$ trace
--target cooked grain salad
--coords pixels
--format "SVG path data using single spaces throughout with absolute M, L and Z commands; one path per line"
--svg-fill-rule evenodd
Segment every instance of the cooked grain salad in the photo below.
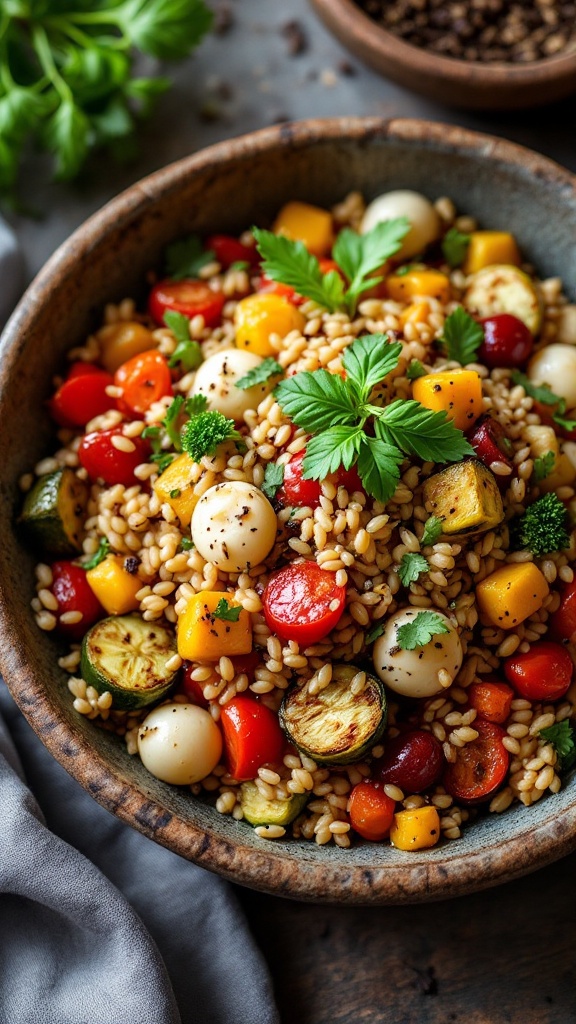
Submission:
M 138 310 L 131 298 L 105 308 L 102 327 L 71 353 L 49 401 L 60 447 L 22 479 L 21 527 L 41 552 L 33 608 L 39 628 L 57 633 L 74 709 L 119 736 L 155 777 L 212 799 L 218 811 L 249 823 L 264 840 L 291 836 L 346 848 L 364 838 L 412 851 L 457 837 L 472 818 L 557 793 L 574 760 L 576 585 L 572 566 L 576 552 L 576 307 L 566 302 L 560 279 L 539 280 L 507 229 L 482 230 L 443 196 L 434 203 L 414 192 L 395 190 L 366 205 L 356 192 L 330 211 L 294 201 L 281 208 L 271 231 L 255 228 L 239 237 L 185 238 L 167 248 L 163 276 L 151 275 L 147 310 Z

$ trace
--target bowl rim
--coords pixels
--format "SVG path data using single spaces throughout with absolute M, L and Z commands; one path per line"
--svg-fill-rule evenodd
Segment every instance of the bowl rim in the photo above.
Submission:
M 576 850 L 576 799 L 553 819 L 523 829 L 502 843 L 499 839 L 462 858 L 448 856 L 444 862 L 420 857 L 382 866 L 350 864 L 345 853 L 336 866 L 318 860 L 301 850 L 296 858 L 290 854 L 290 844 L 267 843 L 260 852 L 244 844 L 240 830 L 229 840 L 217 830 L 206 830 L 187 817 L 173 814 L 134 783 L 122 779 L 81 731 L 73 728 L 44 684 L 42 673 L 31 668 L 4 593 L 0 594 L 0 666 L 12 695 L 33 729 L 60 764 L 104 807 L 157 842 L 234 882 L 277 895 L 328 903 L 387 904 L 435 900 L 477 891 L 526 874 Z M 221 167 L 266 151 L 282 151 L 340 141 L 366 143 L 376 139 L 427 146 L 503 162 L 576 195 L 576 177 L 544 156 L 502 139 L 453 126 L 421 120 L 350 117 L 302 121 L 267 128 L 217 144 L 171 164 L 136 182 L 84 222 L 57 250 L 31 284 L 6 327 L 0 349 L 0 398 L 36 313 L 35 309 L 49 298 L 53 281 L 70 271 L 82 255 L 88 253 L 108 230 L 130 221 L 194 172 Z
M 576 49 L 537 60 L 519 63 L 503 62 L 486 63 L 444 56 L 408 43 L 375 21 L 352 0 L 310 0 L 326 20 L 338 25 L 351 37 L 383 61 L 388 60 L 396 65 L 412 66 L 423 75 L 445 79 L 455 85 L 462 86 L 462 76 L 466 72 L 467 86 L 490 87 L 516 87 L 526 84 L 543 86 L 551 81 L 576 75 Z

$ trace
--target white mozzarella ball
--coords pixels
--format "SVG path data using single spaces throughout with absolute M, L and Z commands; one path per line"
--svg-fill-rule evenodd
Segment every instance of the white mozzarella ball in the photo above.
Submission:
M 361 226 L 361 233 L 363 234 L 373 229 L 378 223 L 406 216 L 412 226 L 404 238 L 400 249 L 394 256 L 395 261 L 412 257 L 422 252 L 428 245 L 437 240 L 440 233 L 440 219 L 432 203 L 422 194 L 409 190 L 395 190 L 379 196 L 370 203 L 365 211 Z
M 138 749 L 141 760 L 148 771 L 162 781 L 176 785 L 189 785 L 199 781 L 209 775 L 219 762 L 222 751 L 222 738 L 219 728 L 206 710 L 195 705 L 170 703 L 155 708 L 143 721 L 138 731 Z
M 197 371 L 191 393 L 205 395 L 209 410 L 215 410 L 236 421 L 242 421 L 245 412 L 249 409 L 256 409 L 260 402 L 270 391 L 275 382 L 274 378 L 246 389 L 237 388 L 236 382 L 263 362 L 262 358 L 250 352 L 236 348 L 232 348 L 215 353 L 204 361 Z
M 277 518 L 271 504 L 259 488 L 252 484 L 242 481 L 231 481 L 214 485 L 203 494 L 194 510 L 191 525 L 192 539 L 201 556 L 227 572 L 240 572 L 258 564 L 266 558 L 275 543 L 277 528 Z
M 532 357 L 528 365 L 528 376 L 531 381 L 538 384 L 548 384 L 554 393 L 565 399 L 568 409 L 576 408 L 576 349 L 573 345 L 554 343 L 544 347 Z
M 401 649 L 398 644 L 397 632 L 400 627 L 413 621 L 420 609 L 410 607 L 399 610 L 387 620 L 384 632 L 374 644 L 373 653 L 374 666 L 378 675 L 387 686 L 396 692 L 412 698 L 428 697 L 440 692 L 445 688 L 438 680 L 438 672 L 443 668 L 453 680 L 461 667 L 463 653 L 458 633 L 446 615 L 437 613 L 448 627 L 450 632 L 436 635 L 424 646 L 409 650 Z

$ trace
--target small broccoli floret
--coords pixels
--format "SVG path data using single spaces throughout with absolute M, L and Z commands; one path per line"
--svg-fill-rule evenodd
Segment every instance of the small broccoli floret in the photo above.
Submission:
M 514 531 L 515 547 L 526 549 L 539 556 L 567 548 L 570 544 L 570 537 L 568 527 L 568 515 L 565 507 L 554 493 L 550 492 L 534 502 L 516 522 Z
M 217 411 L 203 411 L 189 420 L 184 429 L 182 436 L 182 447 L 194 461 L 199 462 L 204 455 L 213 455 L 220 444 L 227 440 L 241 441 L 242 437 L 235 427 L 233 420 L 227 418 L 221 413 Z

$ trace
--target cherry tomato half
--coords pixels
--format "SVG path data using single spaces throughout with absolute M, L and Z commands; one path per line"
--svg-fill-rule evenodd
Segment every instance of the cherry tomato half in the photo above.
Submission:
M 226 759 L 228 770 L 231 776 L 239 781 L 247 781 L 255 778 L 260 767 L 265 764 L 277 764 L 282 761 L 286 741 L 279 724 L 277 715 L 263 704 L 250 697 L 243 695 L 237 695 L 222 708 L 220 723 L 223 730 Z
M 60 426 L 69 428 L 86 425 L 91 419 L 116 407 L 116 401 L 106 394 L 106 388 L 114 383 L 112 376 L 93 364 L 78 362 L 72 365 L 66 379 L 48 402 L 50 414 Z
M 318 481 L 304 478 L 303 471 L 303 463 L 306 453 L 305 449 L 292 456 L 289 462 L 285 465 L 283 483 L 277 494 L 277 498 L 284 506 L 292 506 L 317 508 L 320 504 L 321 489 Z M 363 491 L 362 484 L 355 466 L 348 470 L 341 469 L 331 476 L 337 486 L 344 486 L 350 494 L 358 490 Z
M 233 264 L 237 262 L 247 262 L 252 266 L 257 264 L 260 260 L 259 254 L 255 246 L 249 246 L 245 245 L 235 238 L 228 235 L 211 235 L 206 240 L 206 247 L 214 252 L 216 259 L 224 269 L 227 269 Z
M 123 393 L 117 400 L 119 411 L 132 415 L 140 415 L 146 412 L 150 406 L 163 397 L 172 393 L 172 382 L 170 370 L 166 360 L 157 350 L 150 350 L 133 357 L 119 367 L 114 376 L 114 384 L 122 389 Z
M 349 800 L 348 811 L 352 828 L 365 839 L 372 841 L 378 841 L 387 837 L 392 824 L 396 805 L 394 800 L 387 796 L 377 783 L 365 781 L 357 784 L 352 790 Z
M 284 639 L 297 641 L 303 648 L 325 637 L 337 624 L 345 608 L 346 588 L 335 585 L 335 573 L 322 569 L 316 562 L 309 561 L 301 563 L 288 565 L 270 577 L 262 598 L 265 619 L 270 629 Z
M 498 680 L 483 679 L 483 681 L 471 684 L 467 691 L 470 706 L 476 710 L 479 717 L 487 721 L 501 724 L 506 721 L 510 713 L 512 700 L 514 699 L 514 692 L 507 684 Z
M 445 762 L 441 744 L 432 733 L 419 729 L 403 733 L 386 742 L 384 756 L 375 763 L 374 778 L 383 783 L 397 785 L 407 793 L 419 793 L 429 788 L 440 778 Z
M 179 281 L 169 280 L 163 280 L 155 285 L 150 294 L 148 306 L 150 316 L 160 326 L 164 326 L 164 315 L 167 311 L 172 310 L 179 312 L 191 319 L 197 315 L 203 315 L 206 326 L 213 327 L 220 323 L 225 297 L 222 292 L 212 290 L 205 282 L 194 279 L 184 279 Z
M 505 660 L 504 669 L 506 677 L 520 696 L 529 700 L 543 700 L 552 701 L 561 699 L 569 689 L 573 672 L 573 664 L 570 655 L 564 646 L 550 641 L 542 641 L 532 646 L 528 653 L 515 655 Z
M 51 590 L 58 603 L 58 632 L 66 636 L 72 641 L 81 639 L 92 624 L 105 615 L 104 610 L 94 594 L 86 578 L 86 570 L 70 561 L 59 561 L 51 565 L 53 579 Z M 80 621 L 73 623 L 61 622 L 61 616 L 68 612 L 80 612 L 82 617 Z
M 304 297 L 300 295 L 291 287 L 282 283 L 274 281 L 265 274 L 262 274 L 256 286 L 256 290 L 260 293 L 265 293 L 279 295 L 284 297 L 295 306 L 299 306 L 305 301 Z
M 573 581 L 565 586 L 561 594 L 561 602 L 559 608 L 551 615 L 549 625 L 549 631 L 552 639 L 560 641 L 572 641 L 576 633 L 576 578 Z
M 484 330 L 484 340 L 479 350 L 478 357 L 479 361 L 491 368 L 501 367 L 508 368 L 514 368 L 521 367 L 527 360 L 533 348 L 533 336 L 525 324 L 519 318 L 507 313 L 501 313 L 479 320 Z
M 120 450 L 112 443 L 115 437 L 123 437 L 120 428 L 112 428 L 107 430 L 88 433 L 82 439 L 78 453 L 80 464 L 85 468 L 91 480 L 103 479 L 106 485 L 122 484 L 127 487 L 140 482 L 133 473 L 137 465 L 147 461 L 150 453 L 150 447 L 147 441 L 139 437 L 131 438 L 133 449 L 129 451 Z
M 448 765 L 443 777 L 443 784 L 449 794 L 459 801 L 468 804 L 474 804 L 487 800 L 502 784 L 506 777 L 509 765 L 509 754 L 502 742 L 506 734 L 499 725 L 477 718 L 472 727 L 479 733 L 478 738 L 457 749 L 456 761 Z

